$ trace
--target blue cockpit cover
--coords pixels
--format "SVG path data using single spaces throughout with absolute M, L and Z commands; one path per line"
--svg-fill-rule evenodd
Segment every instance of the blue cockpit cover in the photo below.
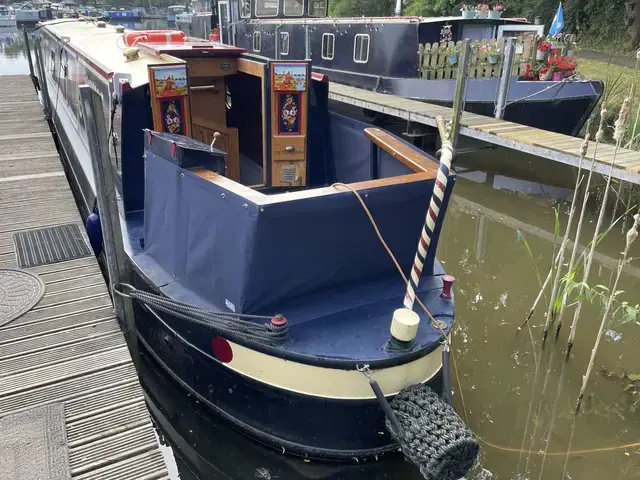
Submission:
M 221 309 L 250 313 L 308 293 L 345 287 L 360 282 L 398 276 L 395 266 L 383 248 L 364 210 L 352 192 L 333 187 L 311 190 L 300 196 L 281 194 L 268 196 L 248 189 L 229 188 L 200 177 L 150 150 L 146 150 L 144 234 L 144 258 L 151 277 L 159 286 L 177 283 L 182 291 L 188 291 Z M 377 186 L 359 191 L 385 239 L 404 271 L 408 272 L 413 260 L 434 184 L 433 178 Z M 337 180 L 344 183 L 368 180 L 376 169 L 379 178 L 410 173 L 404 165 L 380 151 L 377 164 L 372 166 L 370 143 L 361 131 L 367 124 L 332 115 L 331 143 Z M 439 220 L 424 269 L 424 276 L 432 274 L 441 221 Z M 444 215 L 454 180 L 448 184 L 442 209 Z

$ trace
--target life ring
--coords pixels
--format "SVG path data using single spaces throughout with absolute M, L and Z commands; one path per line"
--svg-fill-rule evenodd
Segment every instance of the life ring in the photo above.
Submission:
M 158 43 L 162 44 L 173 43 L 180 43 L 186 41 L 186 36 L 184 32 L 175 30 L 147 30 L 145 31 L 131 31 L 123 34 L 123 39 L 126 46 L 132 46 L 139 41 L 143 41 L 151 43 Z

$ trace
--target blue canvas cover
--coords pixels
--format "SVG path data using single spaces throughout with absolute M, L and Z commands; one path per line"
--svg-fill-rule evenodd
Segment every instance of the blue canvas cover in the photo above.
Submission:
M 216 183 L 210 182 L 147 150 L 145 204 L 145 253 L 151 262 L 159 285 L 177 282 L 185 289 L 221 308 L 245 312 L 254 312 L 279 301 L 347 283 L 396 275 L 395 267 L 382 247 L 359 202 L 351 192 L 338 192 L 316 196 L 287 201 L 264 202 L 265 195 L 256 192 L 251 196 L 240 195 Z M 433 178 L 367 189 L 360 191 L 386 240 L 406 273 L 412 262 L 434 182 Z M 434 242 L 424 269 L 424 276 L 432 274 L 436 242 Z

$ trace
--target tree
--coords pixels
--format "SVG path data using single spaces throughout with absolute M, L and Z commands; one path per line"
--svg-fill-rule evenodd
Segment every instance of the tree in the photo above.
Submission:
M 393 15 L 395 7 L 395 0 L 333 0 L 330 4 L 330 15 L 336 17 L 386 16 Z

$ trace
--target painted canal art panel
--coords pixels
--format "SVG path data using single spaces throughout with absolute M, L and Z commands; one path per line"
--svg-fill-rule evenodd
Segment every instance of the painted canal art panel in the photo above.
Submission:
M 184 134 L 184 116 L 182 99 L 167 99 L 162 102 L 162 116 L 164 131 L 175 134 Z
M 279 103 L 280 113 L 278 134 L 300 134 L 300 93 L 279 93 Z
M 273 91 L 305 91 L 307 88 L 307 65 L 304 63 L 295 64 L 291 62 L 286 64 L 274 64 L 273 69 Z
M 188 95 L 188 89 L 186 65 L 174 65 L 176 66 L 158 67 L 152 67 L 154 85 L 156 98 L 182 96 Z

